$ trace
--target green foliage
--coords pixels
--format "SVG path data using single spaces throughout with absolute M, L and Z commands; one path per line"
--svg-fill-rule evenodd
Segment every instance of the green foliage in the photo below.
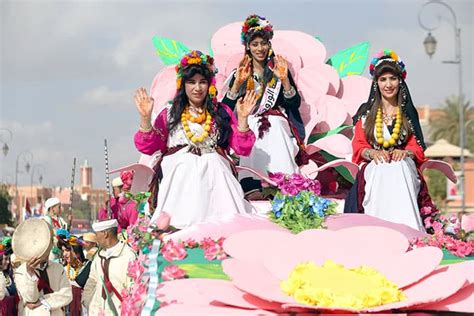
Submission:
M 294 233 L 298 233 L 304 230 L 313 229 L 324 228 L 323 224 L 325 216 L 331 215 L 336 213 L 336 203 L 322 197 L 319 197 L 310 191 L 301 191 L 297 196 L 284 195 L 280 192 L 277 192 L 272 202 L 272 211 L 269 215 L 270 220 L 289 230 Z
M 442 110 L 443 112 L 443 118 L 431 122 L 432 128 L 432 133 L 431 138 L 434 140 L 445 139 L 450 143 L 459 146 L 460 131 L 459 118 L 460 113 L 459 102 L 459 98 L 456 96 L 451 96 L 445 100 Z M 465 128 L 466 146 L 472 153 L 474 150 L 474 121 L 471 119 L 474 115 L 474 108 L 470 107 L 470 101 L 465 101 L 463 105 Z
M 0 224 L 12 225 L 12 215 L 8 207 L 11 200 L 11 198 L 8 192 L 8 186 L 5 184 L 0 184 Z
M 435 202 L 436 205 L 444 205 L 447 195 L 447 180 L 444 174 L 439 171 L 435 170 L 427 170 L 423 173 L 427 179 L 428 188 L 430 195 Z
M 367 42 L 363 42 L 347 49 L 341 51 L 337 53 L 328 59 L 327 63 L 335 68 L 341 78 L 352 75 L 359 75 L 363 73 L 369 56 L 369 50 L 370 44 Z

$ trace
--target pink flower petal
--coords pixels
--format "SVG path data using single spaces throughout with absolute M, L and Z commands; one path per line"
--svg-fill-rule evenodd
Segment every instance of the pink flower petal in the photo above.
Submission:
M 232 257 L 250 263 L 261 263 L 265 257 L 265 253 L 270 251 L 272 246 L 279 244 L 294 236 L 290 232 L 286 231 L 260 230 L 250 230 L 234 234 L 227 238 L 224 243 L 224 251 Z M 266 249 L 266 251 L 262 250 Z
M 368 259 L 367 265 L 371 266 L 386 276 L 391 281 L 398 285 L 400 288 L 404 288 L 420 280 L 434 271 L 438 266 L 442 259 L 443 255 L 442 251 L 438 248 L 434 247 L 425 247 L 419 248 L 397 256 L 383 255 Z
M 274 37 L 275 39 L 282 38 L 286 39 L 298 53 L 301 57 L 303 67 L 307 67 L 311 65 L 315 65 L 324 64 L 326 60 L 327 54 L 325 46 L 318 40 L 312 36 L 306 33 L 298 31 L 282 30 L 277 30 Z
M 365 310 L 368 312 L 377 312 L 391 309 L 408 308 L 422 304 L 434 303 L 442 300 L 454 294 L 460 290 L 466 282 L 466 272 L 462 269 L 457 269 L 450 266 L 445 266 L 437 269 L 419 282 L 403 290 L 407 297 L 407 300 L 400 302 L 372 308 Z
M 293 298 L 285 295 L 280 288 L 280 281 L 272 275 L 262 266 L 241 261 L 237 259 L 227 259 L 222 262 L 222 266 L 225 273 L 231 278 L 234 285 L 243 291 L 247 292 L 264 300 L 281 303 L 294 303 Z
M 404 235 L 408 241 L 417 237 L 421 238 L 428 237 L 429 235 L 409 227 L 405 225 L 394 223 L 382 220 L 375 217 L 364 214 L 338 214 L 326 218 L 325 224 L 329 230 L 338 230 L 346 228 L 357 226 L 379 226 L 389 228 L 398 231 Z
M 371 84 L 371 80 L 359 75 L 355 75 L 351 76 L 347 76 L 341 79 L 341 86 L 336 96 L 342 99 L 347 106 L 347 111 L 352 117 L 356 113 L 361 104 L 367 101 L 369 95 Z
M 260 315 L 285 315 L 283 314 L 278 314 L 263 310 L 248 310 L 223 306 L 200 305 L 198 304 L 173 304 L 160 308 L 154 315 L 179 316 L 187 315 L 200 316 L 211 316 L 234 315 L 238 316 L 253 315 L 251 316 Z
M 470 284 L 454 294 L 447 298 L 441 301 L 433 303 L 420 306 L 419 308 L 430 310 L 443 311 L 448 311 L 466 313 L 474 313 L 474 284 Z

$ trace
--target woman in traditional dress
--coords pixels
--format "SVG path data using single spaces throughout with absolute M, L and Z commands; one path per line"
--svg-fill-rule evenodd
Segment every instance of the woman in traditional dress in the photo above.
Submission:
M 13 275 L 14 275 L 13 269 L 11 261 L 11 256 L 13 253 L 11 243 L 11 237 L 4 237 L 0 245 L 0 265 L 1 269 L 0 274 L 0 315 L 17 315 L 17 304 L 19 300 L 15 283 Z
M 393 222 L 407 225 L 417 230 L 424 231 L 424 224 L 419 210 L 427 201 L 431 202 L 419 166 L 426 161 L 424 150 L 426 149 L 416 109 L 411 99 L 408 87 L 405 81 L 406 75 L 405 66 L 396 53 L 390 50 L 383 50 L 376 55 L 370 66 L 370 73 L 373 78 L 369 99 L 366 103 L 362 104 L 354 118 L 355 134 L 352 142 L 353 150 L 353 161 L 361 166 L 353 192 L 352 198 L 348 199 L 346 209 L 351 205 L 357 210 L 378 218 Z
M 251 212 L 251 205 L 244 200 L 243 192 L 233 172 L 232 166 L 233 162 L 228 155 L 230 147 L 238 155 L 245 156 L 249 154 L 255 141 L 255 135 L 249 128 L 247 119 L 256 102 L 256 94 L 251 92 L 237 102 L 237 118 L 226 105 L 217 102 L 215 82 L 215 69 L 212 58 L 198 51 L 192 51 L 183 57 L 177 68 L 177 93 L 171 103 L 164 108 L 152 124 L 151 118 L 153 106 L 153 100 L 142 87 L 136 91 L 135 102 L 141 117 L 140 129 L 134 137 L 136 148 L 142 153 L 151 155 L 158 151 L 162 154 L 155 168 L 156 174 L 152 184 L 159 185 L 156 202 L 152 202 L 156 209 L 152 219 L 153 223 L 158 217 L 160 212 L 165 211 L 171 215 L 171 225 L 178 228 L 190 226 L 197 223 L 228 218 L 234 214 Z
M 245 55 L 238 68 L 231 75 L 227 81 L 228 89 L 222 101 L 234 110 L 237 99 L 245 94 L 247 90 L 256 91 L 258 98 L 258 105 L 253 113 L 249 117 L 250 128 L 258 137 L 250 155 L 240 159 L 240 165 L 251 168 L 265 174 L 269 172 L 282 172 L 288 174 L 299 173 L 297 154 L 302 147 L 304 136 L 304 126 L 299 110 L 301 99 L 292 76 L 288 69 L 288 64 L 284 57 L 274 54 L 271 45 L 271 40 L 273 36 L 273 28 L 269 21 L 259 15 L 250 15 L 245 21 L 242 28 L 241 41 L 245 48 Z M 249 198 L 258 198 L 262 187 L 260 181 L 249 173 L 244 171 L 238 174 L 243 188 Z

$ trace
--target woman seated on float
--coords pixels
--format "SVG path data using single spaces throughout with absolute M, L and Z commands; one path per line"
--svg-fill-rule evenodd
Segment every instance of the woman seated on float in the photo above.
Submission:
M 416 109 L 413 103 L 405 80 L 406 74 L 405 65 L 393 51 L 387 50 L 378 53 L 370 65 L 370 73 L 373 78 L 369 99 L 366 103 L 362 104 L 354 118 L 355 134 L 352 142 L 353 150 L 353 161 L 361 166 L 356 182 L 346 202 L 345 212 L 363 212 L 381 219 L 397 223 L 405 224 L 415 229 L 424 231 L 424 226 L 420 211 L 425 203 L 432 203 L 419 167 L 426 159 L 424 154 L 425 144 Z
M 153 223 L 158 217 L 160 212 L 165 211 L 171 215 L 171 225 L 178 228 L 186 227 L 197 223 L 228 218 L 234 214 L 251 212 L 252 207 L 244 198 L 243 192 L 235 176 L 233 162 L 228 155 L 231 148 L 237 155 L 248 156 L 256 139 L 248 124 L 248 117 L 257 102 L 255 92 L 249 92 L 245 97 L 238 100 L 236 108 L 237 118 L 228 106 L 216 101 L 215 75 L 216 71 L 212 58 L 198 51 L 193 51 L 183 57 L 177 68 L 177 93 L 171 103 L 162 110 L 152 124 L 151 118 L 153 107 L 153 100 L 142 87 L 136 91 L 135 102 L 141 118 L 140 128 L 134 138 L 136 147 L 141 153 L 152 155 L 158 151 L 162 154 L 155 168 L 156 174 L 152 184 L 159 185 L 157 200 L 152 203 L 156 208 L 152 219 Z

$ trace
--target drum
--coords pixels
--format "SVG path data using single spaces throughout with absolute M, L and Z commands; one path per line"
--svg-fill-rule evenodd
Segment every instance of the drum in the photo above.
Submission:
M 36 218 L 30 218 L 19 225 L 14 232 L 12 239 L 12 247 L 15 255 L 18 260 L 27 261 L 34 257 L 42 257 L 47 255 L 51 251 L 53 244 L 53 233 L 52 229 L 48 223 L 42 219 Z

